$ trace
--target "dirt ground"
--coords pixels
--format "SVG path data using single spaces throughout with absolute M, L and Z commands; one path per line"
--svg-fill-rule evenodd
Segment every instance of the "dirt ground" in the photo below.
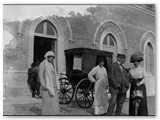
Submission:
M 41 114 L 41 99 L 30 98 L 30 99 L 23 98 L 19 99 L 20 98 L 8 99 L 10 98 L 3 100 L 3 115 L 5 116 L 16 115 L 27 116 L 25 115 L 34 116 L 40 116 Z M 60 108 L 60 114 L 61 116 L 65 115 L 74 116 L 92 116 L 94 114 L 94 110 L 93 107 L 85 109 L 84 108 L 80 108 L 75 101 L 73 101 L 69 104 L 63 105 L 61 103 Z M 155 96 L 150 96 L 152 97 L 148 97 L 148 107 L 149 115 L 155 115 Z M 127 116 L 128 114 L 128 99 L 126 99 L 125 103 L 124 103 L 122 111 L 122 115 Z

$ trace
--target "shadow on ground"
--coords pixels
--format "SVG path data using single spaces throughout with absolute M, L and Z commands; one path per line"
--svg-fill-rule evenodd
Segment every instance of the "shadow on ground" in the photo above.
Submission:
M 30 108 L 29 107 L 29 111 L 33 112 L 35 115 L 41 115 L 42 112 L 41 109 L 35 106 L 34 106 Z

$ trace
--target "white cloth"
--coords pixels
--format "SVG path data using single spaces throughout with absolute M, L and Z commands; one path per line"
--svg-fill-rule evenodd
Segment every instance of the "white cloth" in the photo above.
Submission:
M 130 72 L 130 76 L 131 80 L 133 77 L 134 79 L 143 78 L 141 82 L 139 83 L 144 84 L 145 84 L 146 78 L 147 80 L 147 75 L 145 69 L 143 67 L 139 66 L 137 67 L 133 67 L 135 68 L 130 69 L 129 74 Z
M 53 58 L 53 60 L 50 64 L 50 62 L 48 62 L 48 56 L 55 56 L 53 52 L 52 51 L 48 51 L 45 55 L 44 58 L 45 56 L 45 60 L 43 61 L 44 63 L 44 68 L 45 70 L 44 75 L 45 79 L 45 83 L 43 82 L 42 81 L 42 85 L 46 87 L 48 90 L 50 95 L 54 96 L 55 94 L 54 87 L 55 85 L 53 85 L 53 79 L 54 79 L 52 74 L 54 73 L 56 75 L 54 75 L 56 78 L 55 77 L 56 81 L 56 85 L 58 89 L 59 89 L 59 83 L 57 73 L 55 61 Z M 43 79 L 42 77 L 41 79 Z
M 53 73 L 55 71 L 52 64 L 47 61 L 49 60 L 45 60 L 44 62 L 45 68 L 45 73 L 46 83 L 46 87 L 48 90 L 50 95 L 54 96 L 55 94 L 53 83 L 52 71 Z
M 55 59 L 53 59 L 52 65 L 53 65 L 55 69 L 55 73 L 56 79 L 57 89 L 60 89 L 59 78 L 57 71 L 56 67 L 57 69 Z M 46 56 L 44 56 L 46 60 L 48 56 L 54 56 L 55 58 L 55 55 L 52 51 L 48 51 L 45 55 Z
M 52 51 L 48 51 L 45 55 L 46 56 L 44 56 L 46 60 L 48 56 L 54 56 L 55 57 L 54 53 Z
M 89 72 L 88 77 L 90 81 L 95 82 L 94 92 L 95 90 L 94 97 L 94 104 L 93 104 L 95 109 L 95 113 L 96 115 L 98 114 L 102 114 L 107 112 L 108 101 L 107 88 L 108 84 L 107 73 L 106 69 L 104 67 L 100 67 L 99 65 L 95 67 Z
M 104 106 L 95 106 L 95 115 L 103 114 L 107 112 L 108 106 L 108 105 Z
M 58 115 L 60 111 L 59 107 L 58 92 L 57 88 L 58 86 L 56 67 L 55 61 L 49 62 L 48 61 L 48 56 L 54 56 L 54 53 L 51 51 L 50 51 L 46 53 L 45 57 L 46 59 L 42 62 L 41 63 L 39 67 L 39 76 L 41 84 L 42 88 L 41 86 L 42 102 L 42 115 Z
M 144 78 L 145 80 L 146 76 L 147 76 L 145 71 L 143 67 L 139 66 L 137 67 L 133 67 L 135 68 L 130 69 L 130 71 L 129 71 L 131 75 L 131 77 L 136 78 Z
M 98 80 L 106 79 L 107 77 L 107 72 L 105 68 L 104 67 L 100 67 L 99 65 L 95 67 L 89 72 L 88 77 L 90 81 L 95 82 Z

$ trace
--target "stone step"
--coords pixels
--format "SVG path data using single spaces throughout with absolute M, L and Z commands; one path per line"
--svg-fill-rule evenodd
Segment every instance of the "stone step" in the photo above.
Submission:
M 31 93 L 28 86 L 27 81 L 27 73 L 25 72 L 3 72 L 3 93 L 5 97 L 16 97 L 27 96 L 31 96 Z
M 28 73 L 14 73 L 16 72 L 12 73 L 4 72 L 3 75 L 3 84 L 8 86 L 17 87 L 27 87 L 28 86 L 27 83 L 27 77 L 28 79 L 27 74 Z
M 30 97 L 15 97 L 17 98 L 13 97 L 8 97 L 3 100 L 4 105 L 10 105 L 19 104 L 23 104 L 36 103 L 42 103 L 42 99 L 38 99 Z
M 27 96 L 25 97 L 29 96 L 27 97 L 31 96 L 31 92 L 30 92 L 29 88 L 25 87 L 26 88 L 22 87 L 21 88 L 19 87 L 5 87 L 4 85 L 3 92 L 5 97 L 18 97 Z

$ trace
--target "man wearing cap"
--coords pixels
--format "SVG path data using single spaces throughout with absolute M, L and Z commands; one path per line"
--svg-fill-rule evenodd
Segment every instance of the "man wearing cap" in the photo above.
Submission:
M 125 55 L 123 55 L 119 54 L 117 57 L 117 62 L 113 63 L 111 66 L 109 73 L 109 90 L 111 94 L 111 97 L 107 113 L 107 115 L 112 115 L 115 107 L 116 106 L 115 116 L 116 115 L 121 115 L 121 112 L 123 105 L 124 102 L 126 97 L 126 93 L 129 87 L 129 82 L 127 73 L 126 69 L 121 65 L 124 63 L 125 63 Z

